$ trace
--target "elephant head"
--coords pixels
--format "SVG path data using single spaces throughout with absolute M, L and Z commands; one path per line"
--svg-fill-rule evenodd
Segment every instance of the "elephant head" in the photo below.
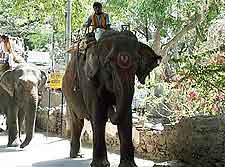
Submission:
M 28 64 L 24 64 L 19 66 L 13 70 L 9 70 L 2 74 L 0 81 L 0 85 L 8 92 L 10 96 L 14 96 L 15 90 L 21 82 L 28 83 L 28 82 L 33 85 L 36 85 L 38 89 L 38 90 L 40 93 L 43 89 L 47 80 L 47 77 L 44 71 L 39 70 L 36 66 Z
M 156 54 L 150 47 L 143 43 L 139 42 L 139 47 L 138 52 L 140 59 L 139 58 L 138 68 L 136 74 L 138 79 L 141 84 L 143 84 L 145 83 L 145 79 L 153 69 L 159 65 L 161 61 L 162 57 L 157 55 Z
M 92 77 L 97 76 L 101 86 L 99 87 L 105 87 L 113 96 L 112 100 L 114 103 L 116 109 L 114 110 L 112 104 L 109 108 L 109 114 L 112 124 L 119 124 L 123 120 L 131 120 L 131 106 L 134 92 L 135 76 L 136 75 L 141 83 L 143 84 L 147 75 L 156 67 L 161 59 L 161 57 L 155 54 L 155 53 L 151 48 L 144 44 L 138 41 L 136 37 L 132 32 L 128 31 L 119 32 L 115 31 L 110 31 L 104 33 L 97 43 L 96 56 L 91 56 L 93 60 L 90 61 L 96 65 L 88 66 L 93 68 L 85 69 L 92 72 Z M 99 73 L 99 75 L 95 74 Z

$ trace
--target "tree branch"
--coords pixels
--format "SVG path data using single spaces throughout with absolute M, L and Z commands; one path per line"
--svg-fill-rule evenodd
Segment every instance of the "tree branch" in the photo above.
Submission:
M 153 49 L 156 53 L 157 54 L 161 55 L 161 40 L 160 42 L 161 38 L 160 33 L 160 28 L 157 27 L 157 28 L 154 34 L 153 47 Z
M 162 49 L 162 56 L 164 56 L 163 61 L 165 63 L 169 62 L 170 56 L 167 55 L 168 50 L 174 47 L 180 39 L 186 35 L 188 31 L 192 30 L 197 24 L 201 22 L 202 18 L 202 14 L 197 14 L 195 15 L 191 18 L 191 19 L 190 23 L 184 26 L 181 30 L 181 31 L 176 34 L 169 42 L 165 44 L 161 47 Z

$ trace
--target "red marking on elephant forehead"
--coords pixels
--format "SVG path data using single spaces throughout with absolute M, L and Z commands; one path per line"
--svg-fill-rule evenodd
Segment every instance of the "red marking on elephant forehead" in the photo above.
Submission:
M 131 57 L 130 57 L 128 53 L 124 52 L 125 53 L 119 53 L 117 57 L 117 63 L 120 68 L 125 69 L 129 69 L 131 67 L 132 63 Z

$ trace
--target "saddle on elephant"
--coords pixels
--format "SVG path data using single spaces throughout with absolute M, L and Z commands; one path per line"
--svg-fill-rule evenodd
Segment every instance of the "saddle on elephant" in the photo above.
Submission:
M 68 65 L 66 66 L 70 68 L 66 68 L 73 71 L 66 72 L 70 75 L 68 77 L 72 80 L 76 80 L 76 72 L 74 67 L 75 67 L 77 63 L 76 62 L 76 57 L 85 56 L 86 56 L 87 52 L 88 49 L 92 47 L 96 47 L 97 42 L 95 38 L 95 34 L 93 33 L 87 33 L 84 38 L 75 42 L 66 52 L 71 54 L 73 57 L 70 59 L 74 59 L 74 61 L 70 61 Z M 76 86 L 77 87 L 72 89 L 77 89 L 79 86 L 80 85 L 76 85 Z M 75 58 L 72 58 L 74 57 L 75 55 Z
M 97 42 L 95 38 L 95 34 L 93 32 L 91 33 L 87 33 L 84 38 L 81 39 L 76 41 L 75 43 L 74 41 L 74 44 L 66 50 L 66 52 L 72 54 L 72 55 L 77 52 L 85 53 L 85 50 L 91 47 L 91 46 L 95 46 Z

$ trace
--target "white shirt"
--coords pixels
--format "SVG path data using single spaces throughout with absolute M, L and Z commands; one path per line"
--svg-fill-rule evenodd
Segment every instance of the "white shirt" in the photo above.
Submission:
M 5 53 L 3 60 L 4 59 L 3 61 L 7 60 L 7 62 L 8 62 L 10 67 L 15 67 L 15 63 L 13 59 L 13 54 L 9 54 L 8 52 L 5 52 L 4 47 L 4 43 L 3 40 L 0 44 L 0 53 Z
M 4 48 L 3 50 L 4 44 L 3 40 L 0 44 L 0 53 L 4 53 Z

